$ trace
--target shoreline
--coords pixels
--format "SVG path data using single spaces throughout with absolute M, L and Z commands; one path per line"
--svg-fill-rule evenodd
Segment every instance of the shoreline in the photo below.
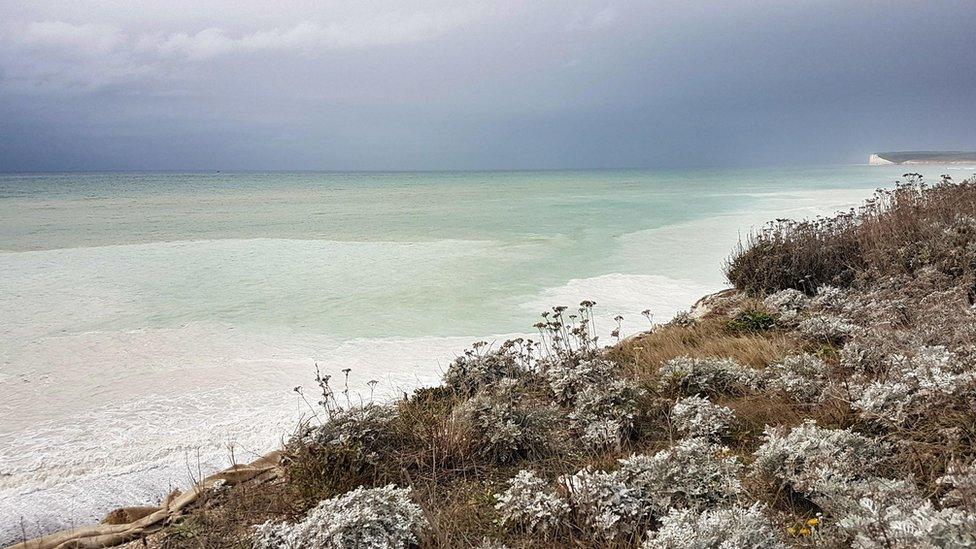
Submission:
M 334 361 L 325 371 L 330 371 L 338 376 L 342 367 L 369 364 L 377 359 L 371 357 L 379 343 L 402 352 L 404 343 L 415 341 L 419 343 L 415 352 L 418 363 L 426 364 L 426 376 L 413 382 L 407 382 L 401 376 L 401 382 L 386 382 L 380 385 L 387 387 L 387 398 L 377 402 L 395 401 L 404 391 L 411 392 L 416 388 L 435 386 L 441 383 L 441 375 L 449 362 L 475 341 L 499 342 L 516 337 L 533 337 L 539 335 L 532 333 L 514 334 L 497 334 L 486 337 L 474 337 L 454 336 L 443 338 L 397 338 L 363 339 L 361 344 L 355 345 L 359 351 L 342 353 L 346 356 L 355 356 L 355 360 Z M 163 498 L 170 489 L 180 486 L 186 486 L 186 469 L 193 469 L 195 477 L 199 466 L 192 461 L 200 459 L 190 451 L 178 463 L 171 460 L 161 461 L 144 470 L 133 470 L 127 467 L 112 474 L 112 478 L 118 479 L 129 477 L 140 480 L 128 485 L 138 487 L 131 498 L 101 507 L 104 511 L 98 514 L 90 512 L 86 513 L 89 518 L 86 522 L 92 522 L 113 509 L 130 505 L 143 506 Z M 308 413 L 307 404 L 289 390 L 294 385 L 290 382 L 284 383 L 280 392 L 269 393 L 262 399 L 267 403 L 257 408 L 277 407 L 282 410 L 291 409 L 295 412 L 289 415 L 290 419 L 283 418 L 278 422 L 270 423 L 265 419 L 254 418 L 252 424 L 262 425 L 262 431 L 267 431 L 269 425 L 280 425 L 281 429 L 276 429 L 273 434 L 269 432 L 269 440 L 279 441 L 293 431 L 301 416 Z M 538 303 L 525 302 L 523 308 L 534 310 L 547 308 L 541 305 L 542 300 L 548 300 L 546 296 L 554 298 L 561 296 L 561 301 L 570 303 L 585 299 L 575 295 L 587 296 L 597 289 L 587 284 L 580 286 L 575 282 L 604 280 L 601 276 L 589 279 L 569 280 L 566 285 L 554 287 L 540 294 L 536 299 Z M 84 477 L 71 481 L 60 492 L 67 495 L 72 503 L 86 509 L 89 502 L 76 499 L 83 496 L 78 491 L 78 487 L 87 485 L 89 491 L 97 486 L 97 490 L 109 494 L 125 493 L 118 483 L 102 483 L 105 472 L 93 472 L 89 474 L 91 482 L 79 483 Z M 227 466 L 229 455 L 226 447 L 221 447 L 204 459 L 201 471 L 203 475 L 217 473 Z M 43 524 L 41 532 L 61 531 L 74 525 L 74 519 L 59 523 L 51 522 L 38 523 L 36 517 L 23 517 L 29 526 Z M 646 320 L 636 312 L 632 312 L 628 330 L 623 333 L 628 338 L 647 329 Z M 431 360 L 428 339 L 437 339 L 446 343 L 444 361 Z M 609 333 L 612 327 L 614 313 L 607 310 L 597 322 L 606 341 L 610 342 Z M 303 385 L 307 394 L 313 393 L 307 397 L 315 401 L 311 378 L 314 374 L 314 367 L 308 366 L 299 374 L 307 380 Z M 366 377 L 354 367 L 352 373 L 354 378 L 350 383 L 351 387 L 362 386 L 363 396 L 369 396 L 365 389 Z M 250 456 L 252 460 L 262 454 L 251 445 L 245 443 L 243 447 L 237 443 L 238 455 Z M 672 306 L 675 312 L 686 310 L 696 302 L 692 296 L 686 299 L 682 297 L 680 306 L 676 300 Z M 157 473 L 161 470 L 171 470 L 179 477 L 183 478 L 183 482 L 168 481 Z M 242 395 L 241 402 L 236 409 L 244 411 L 244 401 L 252 405 L 246 408 L 254 408 L 253 395 Z M 144 408 L 144 402 L 142 398 L 130 399 L 134 406 L 133 410 Z M 611 285 L 596 293 L 614 293 L 616 285 Z M 637 311 L 645 302 L 637 300 L 629 307 Z M 209 391 L 214 396 L 221 396 L 225 392 L 214 388 Z M 19 524 L 14 524 L 10 531 L 18 537 Z M 119 414 L 118 404 L 111 407 L 113 417 Z M 198 429 L 198 433 L 210 436 L 208 429 Z M 34 494 L 44 494 L 47 490 L 41 488 Z M 112 432 L 112 428 L 98 429 L 107 433 Z M 19 490 L 13 484 L 5 490 Z M 632 275 L 603 275 L 607 277 L 622 276 L 627 277 Z M 52 502 L 47 501 L 43 507 L 50 508 Z M 41 504 L 27 504 L 36 508 L 41 508 Z M 268 449 L 274 452 L 275 444 Z M 112 469 L 118 469 L 120 465 L 115 465 Z M 675 281 L 681 285 L 685 282 Z M 662 320 L 659 316 L 655 322 Z M 655 279 L 651 275 L 648 280 Z M 12 431 L 10 437 L 17 432 Z M 127 436 L 124 440 L 132 440 Z M 222 382 L 228 382 L 225 377 Z M 7 498 L 8 502 L 14 500 Z
M 101 543 L 100 547 L 119 545 L 150 534 L 164 527 L 165 523 L 207 491 L 238 484 L 261 483 L 276 480 L 281 473 L 279 463 L 284 451 L 280 448 L 269 451 L 245 465 L 233 465 L 208 473 L 205 478 L 187 487 L 185 491 L 175 488 L 157 506 L 147 502 L 133 502 L 129 505 L 118 507 L 107 512 L 101 521 L 82 526 L 58 529 L 11 545 L 9 549 L 54 549 L 66 543 Z M 730 287 L 698 297 L 686 311 L 692 317 L 701 317 L 708 313 L 715 302 L 731 295 L 735 290 Z M 627 335 L 605 348 L 608 352 L 614 347 L 650 333 L 653 329 Z M 528 335 L 510 334 L 506 336 L 494 336 L 486 339 L 523 337 Z M 664 326 L 665 322 L 654 326 Z

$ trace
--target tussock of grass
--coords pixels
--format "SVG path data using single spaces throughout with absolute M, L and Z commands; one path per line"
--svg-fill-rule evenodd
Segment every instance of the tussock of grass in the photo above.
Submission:
M 303 506 L 296 506 L 296 499 L 287 486 L 280 484 L 265 484 L 260 486 L 239 485 L 211 494 L 195 506 L 184 520 L 165 529 L 162 535 L 151 537 L 152 545 L 164 549 L 196 548 L 203 549 L 238 548 L 250 549 L 253 526 L 270 519 L 291 518 L 300 513 Z M 132 542 L 131 547 L 143 547 L 142 542 Z
M 801 343 L 788 332 L 772 330 L 762 333 L 730 329 L 728 318 L 714 316 L 690 325 L 674 325 L 628 339 L 610 350 L 609 356 L 622 364 L 629 365 L 635 376 L 640 378 L 655 372 L 665 362 L 678 357 L 706 358 L 717 357 L 731 358 L 741 364 L 757 367 L 762 367 L 777 361 L 800 348 Z

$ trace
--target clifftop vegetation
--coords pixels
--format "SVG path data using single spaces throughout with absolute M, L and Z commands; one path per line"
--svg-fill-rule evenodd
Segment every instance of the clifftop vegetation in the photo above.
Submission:
M 861 208 L 834 217 L 801 222 L 779 220 L 749 238 L 727 263 L 727 274 L 736 289 L 713 296 L 668 324 L 603 349 L 595 341 L 591 301 L 570 309 L 558 307 L 543 315 L 537 339 L 476 345 L 448 367 L 443 383 L 388 404 L 349 405 L 333 380 L 321 378 L 320 416 L 305 424 L 287 443 L 278 480 L 216 490 L 146 542 L 157 547 L 642 547 L 646 548 L 915 547 L 972 547 L 976 541 L 976 178 L 958 183 L 946 178 L 930 187 L 910 173 L 893 191 L 880 191 Z

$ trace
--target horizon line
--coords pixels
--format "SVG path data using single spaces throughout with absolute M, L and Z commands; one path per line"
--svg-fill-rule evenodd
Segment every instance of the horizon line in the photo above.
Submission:
M 676 167 L 644 167 L 640 166 L 620 167 L 560 168 L 478 168 L 406 169 L 249 169 L 130 169 L 34 170 L 0 170 L 0 175 L 96 174 L 205 174 L 210 175 L 223 174 L 286 173 L 353 174 L 395 174 L 418 173 L 508 173 L 531 172 L 598 172 L 621 171 L 684 171 L 727 170 L 828 168 L 835 167 L 868 167 L 875 168 L 887 166 L 871 166 L 866 163 L 789 164 L 785 165 L 723 165 Z

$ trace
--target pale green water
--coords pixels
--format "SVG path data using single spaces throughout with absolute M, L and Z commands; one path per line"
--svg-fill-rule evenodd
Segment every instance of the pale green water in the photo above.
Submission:
M 520 300 L 573 278 L 589 278 L 609 273 L 656 274 L 714 285 L 721 282 L 716 262 L 690 265 L 679 253 L 664 257 L 643 255 L 633 234 L 758 209 L 782 193 L 864 189 L 891 182 L 903 169 L 853 167 L 787 170 L 660 172 L 633 171 L 577 172 L 330 174 L 91 174 L 0 176 L 0 249 L 14 252 L 96 247 L 103 251 L 88 254 L 69 274 L 127 289 L 139 298 L 139 308 L 96 319 L 84 328 L 167 327 L 203 320 L 322 330 L 344 337 L 459 335 L 523 330 L 528 319 L 511 311 Z M 213 240 L 236 241 L 192 246 L 160 246 L 160 242 L 192 242 Z M 107 248 L 126 244 L 150 244 L 142 247 Z M 703 235 L 688 234 L 687 246 Z
M 639 312 L 649 306 L 660 320 L 689 305 L 700 295 L 723 287 L 720 264 L 740 234 L 772 217 L 826 214 L 859 202 L 875 187 L 891 184 L 905 168 L 841 167 L 833 168 L 748 170 L 349 174 L 94 174 L 0 175 L 0 483 L 0 534 L 17 524 L 25 509 L 46 509 L 31 516 L 46 528 L 59 515 L 90 519 L 113 505 L 140 503 L 183 477 L 185 451 L 200 449 L 206 467 L 221 466 L 229 441 L 259 454 L 275 443 L 301 410 L 291 387 L 309 384 L 314 361 L 333 374 L 349 365 L 357 387 L 372 377 L 383 381 L 390 391 L 435 381 L 448 360 L 474 338 L 527 331 L 543 307 L 596 298 L 602 320 L 622 312 L 627 333 L 643 327 Z M 923 166 L 929 179 L 948 172 L 961 179 L 972 172 Z

